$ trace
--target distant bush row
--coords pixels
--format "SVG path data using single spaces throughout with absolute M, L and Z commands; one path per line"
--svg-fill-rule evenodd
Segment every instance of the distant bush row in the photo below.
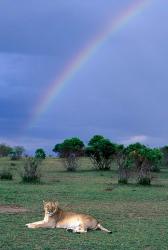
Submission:
M 129 178 L 132 172 L 136 173 L 137 177 L 137 181 L 139 184 L 148 185 L 151 183 L 151 170 L 159 171 L 159 167 L 163 158 L 166 159 L 168 148 L 164 147 L 165 152 L 163 154 L 163 150 L 155 148 L 153 149 L 139 143 L 132 144 L 126 147 L 125 146 L 114 143 L 100 135 L 94 135 L 90 140 L 87 146 L 78 138 L 76 137 L 64 140 L 62 143 L 55 145 L 53 151 L 58 154 L 60 158 L 62 158 L 64 165 L 68 171 L 75 171 L 79 164 L 79 158 L 82 156 L 88 156 L 96 170 L 109 170 L 111 167 L 114 161 L 118 168 L 118 183 L 128 183 Z
M 25 155 L 25 148 L 22 146 L 18 146 L 12 147 L 6 144 L 2 143 L 0 145 L 0 157 L 10 157 L 11 160 L 18 160 L 22 158 L 24 155 L 24 157 L 28 157 L 28 155 Z M 40 148 L 35 151 L 35 157 L 37 158 L 44 159 L 46 158 L 46 154 L 44 150 L 41 148 Z
M 148 185 L 151 183 L 152 176 L 151 173 L 153 171 L 159 171 L 161 165 L 168 166 L 168 145 L 161 148 L 151 148 L 139 143 L 130 144 L 129 146 L 119 145 L 121 144 L 114 143 L 100 135 L 94 135 L 90 140 L 87 146 L 84 145 L 83 141 L 76 137 L 66 139 L 61 143 L 55 145 L 53 150 L 62 160 L 63 164 L 68 171 L 75 171 L 79 166 L 79 161 L 80 157 L 85 156 L 89 157 L 93 165 L 96 170 L 109 170 L 113 165 L 117 166 L 118 172 L 118 182 L 127 184 L 131 175 L 136 174 L 137 181 L 139 184 Z M 42 160 L 46 158 L 46 154 L 43 148 L 38 148 L 35 153 L 35 157 L 27 157 L 24 164 L 22 176 L 23 181 L 34 181 L 40 179 L 39 170 L 39 166 Z M 4 144 L 0 144 L 0 156 L 4 156 L 8 152 L 12 160 L 13 159 L 20 159 L 24 151 L 24 148 L 19 146 L 12 149 L 8 146 Z M 3 176 L 7 176 L 6 172 Z M 9 153 L 9 147 L 11 152 Z
M 11 156 L 9 157 L 13 160 L 17 160 L 20 159 L 23 155 L 25 151 L 24 147 L 20 146 L 18 146 L 12 147 L 3 143 L 1 144 L 0 145 L 0 157 L 4 157 Z

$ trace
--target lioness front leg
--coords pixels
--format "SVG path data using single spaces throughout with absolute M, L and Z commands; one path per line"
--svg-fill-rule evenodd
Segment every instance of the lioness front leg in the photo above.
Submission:
M 52 228 L 56 227 L 53 225 L 51 225 L 44 221 L 37 221 L 39 222 L 29 223 L 25 225 L 29 228 Z

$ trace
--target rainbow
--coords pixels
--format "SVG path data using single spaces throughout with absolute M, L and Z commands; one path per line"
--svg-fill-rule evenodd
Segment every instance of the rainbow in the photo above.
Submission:
M 73 77 L 82 67 L 88 60 L 88 59 L 92 57 L 107 40 L 120 29 L 124 26 L 134 17 L 139 13 L 146 7 L 150 0 L 134 0 L 134 3 L 129 6 L 123 11 L 109 22 L 104 30 L 97 35 L 90 41 L 88 43 L 78 54 L 74 56 L 70 62 L 66 65 L 59 77 L 54 80 L 45 91 L 45 95 L 41 96 L 38 101 L 31 115 L 28 127 L 32 127 L 37 121 L 49 108 L 59 94 L 62 89 Z

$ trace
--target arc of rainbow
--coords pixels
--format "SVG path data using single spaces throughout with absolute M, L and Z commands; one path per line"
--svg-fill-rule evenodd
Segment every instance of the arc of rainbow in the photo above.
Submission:
M 144 9 L 144 7 L 151 1 L 149 0 L 136 0 L 136 1 L 126 9 L 120 13 L 117 17 L 109 22 L 105 29 L 92 39 L 71 61 L 67 64 L 58 78 L 50 84 L 44 95 L 39 99 L 31 117 L 30 121 L 28 126 L 31 127 L 38 119 L 42 114 L 46 112 L 49 107 L 55 99 L 55 98 L 63 87 L 81 68 L 92 55 L 99 49 L 101 45 L 105 42 L 117 31 L 127 24 L 130 19 L 131 19 Z

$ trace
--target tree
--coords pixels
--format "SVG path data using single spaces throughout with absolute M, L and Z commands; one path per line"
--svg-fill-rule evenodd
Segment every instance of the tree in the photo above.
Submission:
M 23 146 L 17 146 L 13 147 L 10 153 L 11 160 L 18 160 L 22 157 L 24 152 L 25 152 L 25 150 Z
M 88 144 L 90 146 L 97 144 L 99 142 L 103 139 L 106 139 L 101 135 L 94 135 L 90 140 Z
M 41 159 L 45 159 L 46 158 L 46 154 L 45 151 L 41 148 L 40 148 L 36 150 L 35 153 L 35 158 Z
M 111 143 L 110 140 L 104 138 L 104 137 L 100 135 L 96 135 L 91 138 L 85 151 L 87 156 L 89 156 L 91 161 L 96 169 L 101 170 L 109 170 L 111 166 L 112 161 L 116 151 L 116 144 Z
M 144 185 L 150 185 L 152 177 L 151 176 L 151 172 L 152 166 L 154 166 L 159 163 L 162 157 L 162 155 L 159 149 L 153 148 L 155 149 L 152 149 L 143 145 L 139 143 L 137 143 L 129 145 L 127 149 L 129 154 L 133 160 L 138 172 L 138 183 Z
M 84 151 L 84 144 L 79 138 L 73 137 L 74 138 L 67 139 L 62 142 L 64 143 L 56 144 L 53 150 L 53 152 L 58 153 L 60 158 L 62 158 L 64 165 L 68 171 L 75 171 L 76 169 L 79 165 L 79 157 L 83 155 Z
M 12 151 L 12 147 L 9 146 L 3 143 L 1 144 L 0 145 L 0 157 L 7 157 L 10 153 Z

